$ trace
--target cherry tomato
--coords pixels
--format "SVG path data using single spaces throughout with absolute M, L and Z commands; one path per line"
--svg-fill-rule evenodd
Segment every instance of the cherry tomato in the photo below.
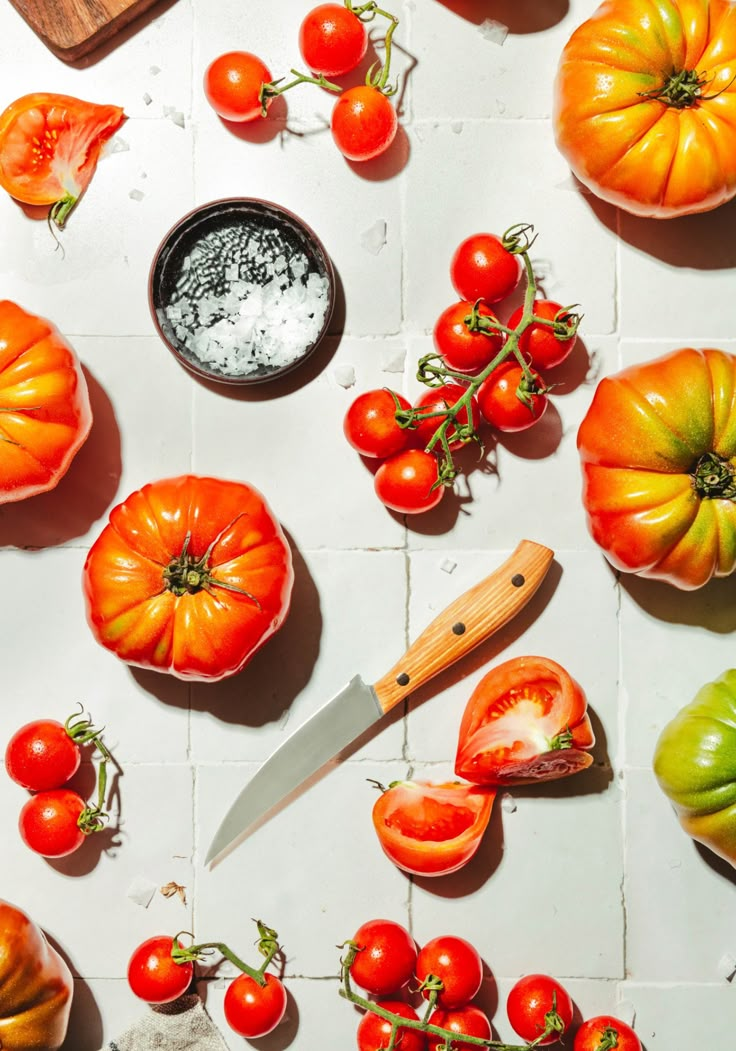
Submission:
M 398 426 L 395 416 L 397 404 L 404 409 L 410 409 L 410 403 L 400 395 L 387 389 L 377 389 L 364 392 L 352 402 L 345 417 L 343 428 L 346 439 L 360 454 L 370 457 L 387 457 L 408 447 L 412 439 L 412 432 Z
M 31 722 L 18 729 L 7 744 L 5 755 L 5 769 L 13 781 L 30 791 L 42 791 L 61 787 L 75 774 L 81 762 L 81 754 L 79 746 L 72 738 L 64 725 L 55 720 L 45 719 Z
M 302 21 L 299 33 L 299 49 L 310 71 L 330 77 L 345 74 L 358 66 L 367 51 L 368 36 L 364 23 L 341 3 L 324 3 L 311 10 Z
M 479 372 L 489 364 L 502 348 L 505 339 L 501 333 L 471 332 L 464 320 L 469 316 L 473 308 L 473 302 L 463 300 L 452 305 L 443 311 L 434 326 L 433 335 L 435 348 L 447 366 L 456 371 L 472 375 Z M 479 315 L 496 320 L 496 316 L 488 307 L 481 303 L 478 308 Z
M 466 392 L 466 388 L 454 383 L 448 383 L 439 387 L 426 389 L 414 403 L 414 407 L 435 412 L 441 412 L 455 405 Z M 437 429 L 443 422 L 443 416 L 433 416 L 420 421 L 410 433 L 413 443 L 422 448 L 426 447 Z M 470 420 L 475 431 L 479 421 L 479 407 L 474 394 L 470 400 L 470 415 L 465 407 L 458 413 L 457 420 L 462 425 L 467 425 Z M 448 430 L 449 448 L 453 451 L 461 447 L 464 443 L 456 438 L 457 432 L 453 426 Z M 442 447 L 438 444 L 433 448 L 437 450 Z
M 642 1046 L 638 1037 L 632 1028 L 625 1023 L 611 1016 L 604 1015 L 592 1018 L 584 1022 L 576 1032 L 572 1051 L 600 1051 L 601 1048 L 619 1051 L 642 1051 Z
M 474 1005 L 469 1004 L 453 1010 L 436 1009 L 429 1018 L 430 1023 L 460 1036 L 466 1035 L 491 1040 L 492 1030 L 490 1022 L 484 1012 Z M 438 1035 L 428 1034 L 428 1040 L 427 1051 L 444 1051 L 445 1043 L 444 1039 Z M 452 1051 L 468 1051 L 472 1048 L 477 1048 L 478 1044 L 452 1039 Z
M 573 1015 L 573 1004 L 569 995 L 560 983 L 547 975 L 539 974 L 532 974 L 523 977 L 513 986 L 508 996 L 506 1007 L 509 1022 L 516 1033 L 526 1041 L 536 1041 L 547 1027 L 547 1017 L 550 1012 L 556 1012 L 560 1026 L 539 1042 L 540 1046 L 555 1043 L 571 1024 Z
M 375 995 L 384 996 L 395 993 L 407 984 L 413 975 L 417 957 L 415 941 L 409 932 L 399 924 L 388 920 L 376 919 L 364 923 L 358 930 L 352 940 L 359 948 L 350 969 L 350 975 L 354 982 L 366 991 Z
M 207 100 L 218 115 L 224 119 L 235 122 L 245 123 L 256 119 L 262 115 L 261 90 L 264 84 L 272 83 L 271 73 L 262 60 L 252 53 L 241 51 L 231 51 L 223 54 L 214 59 L 207 68 L 204 75 L 204 90 Z
M 421 513 L 436 507 L 444 497 L 445 485 L 438 484 L 439 474 L 439 467 L 437 459 L 433 454 L 417 449 L 409 449 L 393 455 L 383 462 L 374 476 L 374 486 L 376 494 L 385 506 L 400 513 Z
M 534 368 L 544 370 L 561 364 L 569 355 L 573 349 L 577 339 L 576 335 L 566 338 L 555 335 L 554 327 L 533 322 L 523 332 L 519 338 L 519 348 L 529 360 Z M 538 317 L 552 321 L 559 315 L 562 322 L 571 315 L 563 313 L 565 308 L 556 302 L 545 300 L 535 300 L 533 306 L 533 314 Z M 515 330 L 523 315 L 523 306 L 514 311 L 508 321 L 508 327 Z
M 282 1020 L 286 1011 L 287 999 L 285 988 L 281 980 L 269 973 L 265 974 L 266 983 L 263 987 L 249 975 L 242 973 L 229 986 L 225 994 L 224 1005 L 225 1018 L 231 1028 L 241 1036 L 250 1039 L 255 1039 L 270 1033 Z
M 193 963 L 189 961 L 179 963 L 172 958 L 171 952 L 174 941 L 170 936 L 163 935 L 152 937 L 141 944 L 133 953 L 128 964 L 127 977 L 130 988 L 135 995 L 150 1004 L 160 1004 L 172 1002 L 185 993 L 191 983 L 193 975 Z
M 482 299 L 487 303 L 497 303 L 511 294 L 521 278 L 522 266 L 519 256 L 508 251 L 499 237 L 488 233 L 479 233 L 466 238 L 458 247 L 453 255 L 450 266 L 450 276 L 454 288 L 460 298 L 472 302 Z
M 380 1051 L 388 1046 L 391 1034 L 391 1023 L 368 1010 L 359 1023 L 356 1035 L 359 1051 Z M 419 1030 L 399 1027 L 398 1037 L 395 1046 L 397 1051 L 426 1051 L 426 1035 Z M 418 1015 L 412 1007 L 403 1001 L 387 1000 L 389 1001 L 378 1001 L 378 1006 L 403 1018 L 418 1021 Z
M 481 414 L 486 421 L 498 430 L 505 432 L 519 432 L 531 427 L 541 419 L 547 407 L 548 402 L 541 379 L 536 373 L 532 373 L 534 382 L 531 391 L 521 367 L 516 360 L 509 359 L 501 363 L 483 382 L 478 389 L 477 398 Z M 527 392 L 528 402 L 522 401 L 517 393 L 520 389 Z
M 431 975 L 441 980 L 442 986 L 436 999 L 437 1006 L 445 1009 L 454 1010 L 469 1003 L 480 989 L 483 973 L 482 959 L 474 946 L 461 937 L 448 935 L 436 937 L 425 944 L 419 952 L 415 974 L 420 985 Z M 426 999 L 429 995 L 429 990 L 425 987 L 421 992 Z
M 72 853 L 82 845 L 86 836 L 77 823 L 86 806 L 81 796 L 70 789 L 58 788 L 40 792 L 28 799 L 20 811 L 19 828 L 22 839 L 30 849 L 44 857 L 61 857 Z
M 346 90 L 339 97 L 332 112 L 331 127 L 333 138 L 340 152 L 350 161 L 363 161 L 373 159 L 386 151 L 392 143 L 396 135 L 398 124 L 396 111 L 389 98 L 375 87 L 363 84 Z

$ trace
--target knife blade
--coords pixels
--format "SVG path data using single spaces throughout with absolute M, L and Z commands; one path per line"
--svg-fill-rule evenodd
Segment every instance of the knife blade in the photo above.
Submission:
M 554 556 L 551 549 L 530 540 L 522 540 L 508 559 L 497 569 L 448 605 L 417 638 L 392 668 L 373 685 L 366 685 L 359 675 L 315 713 L 272 753 L 238 795 L 224 817 L 212 840 L 205 859 L 205 866 L 217 859 L 356 739 L 370 728 L 412 692 L 457 661 L 509 621 L 531 598 L 545 578 Z

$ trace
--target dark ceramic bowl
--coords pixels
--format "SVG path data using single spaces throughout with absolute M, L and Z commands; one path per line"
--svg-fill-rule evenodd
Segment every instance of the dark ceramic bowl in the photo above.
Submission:
M 236 198 L 213 201 L 194 210 L 177 222 L 165 236 L 154 257 L 149 278 L 149 301 L 153 320 L 164 343 L 185 367 L 201 378 L 238 386 L 259 383 L 280 377 L 302 364 L 318 345 L 327 331 L 334 305 L 335 283 L 331 261 L 318 237 L 300 218 L 278 205 L 258 199 Z

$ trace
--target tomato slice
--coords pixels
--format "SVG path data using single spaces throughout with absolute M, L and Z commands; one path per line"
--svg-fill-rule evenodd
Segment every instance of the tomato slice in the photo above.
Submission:
M 546 658 L 531 656 L 511 659 L 492 669 L 477 685 L 467 704 L 460 727 L 455 772 L 473 783 L 499 785 L 557 779 L 587 768 L 594 761 L 588 751 L 595 743 L 584 691 L 559 664 Z
M 94 174 L 102 147 L 126 119 L 122 109 L 118 106 L 90 103 L 70 96 L 48 93 L 34 93 L 23 96 L 12 103 L 0 115 L 0 186 L 18 201 L 32 205 L 52 205 L 51 218 L 61 227 Z
M 384 852 L 402 870 L 415 875 L 438 876 L 454 872 L 468 862 L 477 850 L 490 818 L 495 791 L 457 782 L 436 784 L 414 781 L 393 782 L 380 796 L 373 808 L 373 823 Z

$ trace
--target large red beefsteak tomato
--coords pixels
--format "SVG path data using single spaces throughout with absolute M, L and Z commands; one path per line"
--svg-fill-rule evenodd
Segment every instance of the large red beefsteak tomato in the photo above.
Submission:
M 291 551 L 282 529 L 259 492 L 245 483 L 189 475 L 149 483 L 111 511 L 109 523 L 91 548 L 83 570 L 88 621 L 97 640 L 129 664 L 171 673 L 183 679 L 217 680 L 238 672 L 282 623 L 288 611 L 293 578 Z

